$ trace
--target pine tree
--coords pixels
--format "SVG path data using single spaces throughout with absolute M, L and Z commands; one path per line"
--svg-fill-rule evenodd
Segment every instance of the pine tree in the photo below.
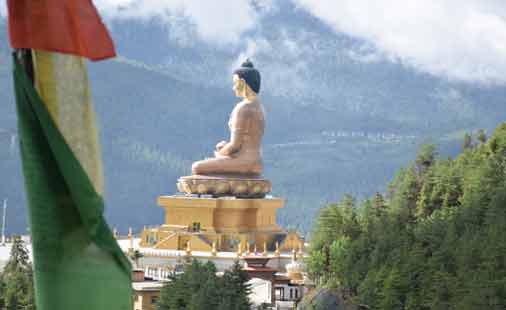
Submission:
M 467 133 L 464 135 L 464 139 L 462 145 L 462 149 L 465 150 L 470 149 L 472 146 L 472 140 L 471 136 Z
M 386 210 L 386 203 L 384 198 L 381 193 L 377 192 L 376 192 L 373 197 L 372 200 L 372 207 L 374 208 L 375 214 L 378 217 L 384 214 Z
M 186 274 L 184 272 L 179 274 L 172 274 L 169 278 L 170 281 L 162 287 L 159 300 L 157 304 L 157 310 L 173 310 L 186 309 L 189 301 L 191 298 L 191 294 Z M 185 269 L 189 267 L 187 265 Z
M 393 268 L 388 276 L 384 282 L 384 285 L 382 289 L 382 294 L 381 298 L 379 302 L 379 309 L 386 310 L 400 310 L 404 309 L 404 300 L 402 292 L 403 289 L 402 284 L 402 280 L 401 276 L 399 272 L 396 268 Z
M 433 144 L 423 144 L 418 151 L 415 161 L 415 167 L 416 171 L 419 176 L 423 174 L 433 165 L 438 154 L 436 146 Z
M 0 282 L 2 298 L 2 306 L 10 310 L 20 309 L 25 310 L 35 310 L 35 303 L 32 265 L 29 261 L 28 251 L 25 246 L 23 240 L 18 236 L 13 236 L 13 243 L 11 249 L 10 257 L 0 277 Z
M 225 271 L 224 275 L 221 279 L 216 276 L 216 267 L 212 262 L 202 263 L 193 258 L 185 267 L 184 273 L 171 276 L 171 280 L 162 288 L 160 298 L 157 306 L 157 310 L 178 310 L 182 309 L 199 310 L 250 310 L 250 303 L 248 297 L 250 290 L 248 283 L 248 275 L 241 267 L 240 263 L 236 261 L 230 270 Z
M 220 293 L 217 279 L 214 275 L 210 277 L 208 277 L 207 281 L 203 283 L 203 285 L 192 297 L 188 304 L 188 309 L 193 310 L 218 310 L 219 302 Z
M 249 280 L 248 274 L 243 270 L 241 265 L 239 261 L 235 261 L 231 269 L 225 271 L 222 279 L 224 294 L 224 298 L 221 305 L 226 307 L 219 309 L 229 310 L 248 310 L 252 307 L 249 300 L 249 296 L 251 289 L 247 283 Z M 233 308 L 224 308 L 229 307 L 233 304 Z
M 485 143 L 487 139 L 486 134 L 484 129 L 479 129 L 477 134 L 477 138 L 480 143 Z

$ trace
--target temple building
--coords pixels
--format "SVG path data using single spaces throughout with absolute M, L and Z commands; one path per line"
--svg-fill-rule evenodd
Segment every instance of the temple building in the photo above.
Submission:
M 144 228 L 137 239 L 133 237 L 133 233 L 129 231 L 128 240 L 121 240 L 122 246 L 127 253 L 140 252 L 139 265 L 144 268 L 150 267 L 151 275 L 156 277 L 153 272 L 158 269 L 160 273 L 175 266 L 181 261 L 188 257 L 214 262 L 219 270 L 224 270 L 231 266 L 236 260 L 249 255 L 257 255 L 271 258 L 269 264 L 273 267 L 285 271 L 285 266 L 291 262 L 291 254 L 293 250 L 303 257 L 304 247 L 304 241 L 296 231 L 286 231 L 276 223 L 276 211 L 283 206 L 284 200 L 277 198 L 249 199 L 223 198 L 206 198 L 175 195 L 173 196 L 159 196 L 158 201 L 159 205 L 165 209 L 165 223 L 158 226 Z
M 186 251 L 189 246 L 192 251 L 217 252 L 249 252 L 255 247 L 262 252 L 282 252 L 303 249 L 303 241 L 296 232 L 287 232 L 276 224 L 276 211 L 283 206 L 284 200 L 277 198 L 249 199 L 223 198 L 205 198 L 181 196 L 159 196 L 158 203 L 165 211 L 165 223 L 158 227 L 144 229 L 141 234 L 140 247 L 144 248 L 177 250 Z

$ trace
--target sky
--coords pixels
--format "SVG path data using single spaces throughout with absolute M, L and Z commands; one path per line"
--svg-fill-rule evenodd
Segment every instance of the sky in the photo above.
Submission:
M 506 84 L 506 1 L 502 0 L 305 0 L 216 0 L 212 1 L 194 0 L 93 0 L 105 20 L 118 19 L 143 19 L 148 20 L 154 18 L 177 27 L 171 27 L 176 31 L 194 31 L 198 37 L 212 44 L 223 46 L 241 43 L 241 40 L 252 40 L 242 35 L 259 25 L 264 14 L 275 14 L 276 4 L 280 1 L 291 1 L 297 9 L 305 11 L 322 21 L 338 34 L 343 34 L 363 40 L 372 47 L 371 60 L 382 59 L 402 64 L 408 67 L 446 79 L 481 84 Z M 5 11 L 3 0 L 0 0 L 0 12 Z

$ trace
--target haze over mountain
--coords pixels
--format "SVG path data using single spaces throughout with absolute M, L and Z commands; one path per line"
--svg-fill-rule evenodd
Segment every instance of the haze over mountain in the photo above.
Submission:
M 459 2 L 463 7 L 475 10 L 481 29 L 466 28 L 471 20 L 459 9 L 452 16 L 447 6 L 428 1 L 435 15 L 419 10 L 429 21 L 420 27 L 421 22 L 395 28 L 395 20 L 402 25 L 414 12 L 398 6 L 398 11 L 371 7 L 366 16 L 378 11 L 367 19 L 353 12 L 363 10 L 362 1 L 340 3 L 339 8 L 331 1 L 278 0 L 218 2 L 208 8 L 199 1 L 157 1 L 103 0 L 95 1 L 112 33 L 119 57 L 115 60 L 90 64 L 90 78 L 100 123 L 107 184 L 107 220 L 125 232 L 128 226 L 138 228 L 161 223 L 163 214 L 155 203 L 157 195 L 174 193 L 177 177 L 188 173 L 192 161 L 209 156 L 216 142 L 228 137 L 226 126 L 228 115 L 237 101 L 231 90 L 231 71 L 248 56 L 263 75 L 261 98 L 267 112 L 267 127 L 264 143 L 265 175 L 273 181 L 274 194 L 288 199 L 287 205 L 280 213 L 281 224 L 307 231 L 317 210 L 327 202 L 338 200 L 345 191 L 361 196 L 384 190 L 395 171 L 413 157 L 419 144 L 429 141 L 440 144 L 442 156 L 453 155 L 459 150 L 464 132 L 482 128 L 490 130 L 503 120 L 506 110 L 506 59 L 500 52 L 504 47 L 504 10 L 491 10 L 502 7 L 493 0 L 482 5 L 470 1 Z M 0 167 L 4 179 L 0 183 L 0 198 L 9 198 L 8 231 L 24 232 L 26 225 L 25 199 L 16 138 L 15 110 L 10 72 L 10 61 L 3 19 L 0 24 Z M 450 42 L 451 35 L 440 30 L 434 15 L 443 16 L 456 37 Z M 497 16 L 492 21 L 478 18 L 493 11 Z M 377 21 L 382 13 L 386 21 Z

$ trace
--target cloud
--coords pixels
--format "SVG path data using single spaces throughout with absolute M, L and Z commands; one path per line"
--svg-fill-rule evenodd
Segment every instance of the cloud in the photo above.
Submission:
M 338 32 L 361 38 L 372 44 L 379 53 L 373 53 L 374 57 L 381 55 L 386 58 L 434 75 L 460 81 L 499 84 L 506 84 L 506 2 L 502 0 L 384 0 L 380 1 L 360 0 L 293 0 L 296 5 L 322 20 Z
M 229 74 L 241 64 L 246 58 L 250 58 L 253 62 L 256 68 L 260 70 L 262 77 L 262 92 L 266 92 L 277 96 L 291 98 L 300 98 L 308 95 L 312 89 L 314 84 L 308 81 L 306 74 L 310 69 L 306 58 L 308 54 L 315 55 L 308 50 L 307 42 L 309 42 L 305 32 L 299 30 L 295 32 L 289 32 L 282 28 L 276 30 L 275 38 L 267 38 L 261 35 L 252 36 L 245 39 L 244 47 L 238 53 L 228 67 Z
M 149 20 L 154 18 L 172 24 L 182 16 L 186 17 L 195 28 L 196 33 L 204 40 L 216 43 L 233 43 L 238 41 L 244 32 L 254 27 L 261 12 L 270 10 L 273 6 L 274 0 L 259 0 L 255 1 L 247 0 L 216 0 L 212 1 L 192 0 L 95 0 L 94 2 L 101 13 L 106 19 L 111 18 L 136 18 Z
M 0 17 L 6 17 L 7 11 L 6 5 L 6 1 L 0 1 Z
M 229 68 L 229 72 L 232 73 L 235 69 L 239 67 L 245 59 L 249 58 L 254 60 L 256 56 L 260 53 L 264 54 L 272 52 L 272 47 L 268 41 L 264 38 L 246 38 L 246 44 L 245 49 L 239 53 L 235 60 Z

